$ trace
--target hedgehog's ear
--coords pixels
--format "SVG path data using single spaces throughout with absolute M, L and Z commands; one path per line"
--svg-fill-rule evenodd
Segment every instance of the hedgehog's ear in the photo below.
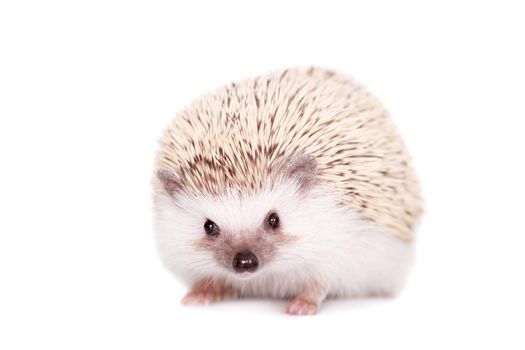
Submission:
M 306 154 L 304 155 L 300 155 L 293 158 L 286 164 L 284 166 L 284 172 L 286 176 L 295 180 L 299 185 L 301 190 L 306 191 L 312 188 L 315 182 L 317 167 L 317 163 L 315 158 L 312 155 Z
M 176 191 L 180 188 L 180 185 L 175 175 L 172 171 L 165 169 L 161 169 L 157 171 L 157 176 L 161 182 L 165 191 L 170 195 L 174 195 Z

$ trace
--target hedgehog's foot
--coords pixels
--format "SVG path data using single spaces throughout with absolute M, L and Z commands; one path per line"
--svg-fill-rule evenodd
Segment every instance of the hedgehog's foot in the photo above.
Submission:
M 304 299 L 298 296 L 289 303 L 286 308 L 286 313 L 292 315 L 312 315 L 317 312 L 318 306 L 315 301 Z
M 286 313 L 292 315 L 312 315 L 316 314 L 321 303 L 325 298 L 327 294 L 326 289 L 318 284 L 312 284 L 304 288 L 303 292 L 296 296 L 286 307 Z
M 217 281 L 211 280 L 200 280 L 192 287 L 191 291 L 186 294 L 181 301 L 182 305 L 197 304 L 205 305 L 214 302 L 219 301 L 226 298 L 232 298 L 237 296 L 237 294 L 232 288 L 225 286 L 221 283 Z

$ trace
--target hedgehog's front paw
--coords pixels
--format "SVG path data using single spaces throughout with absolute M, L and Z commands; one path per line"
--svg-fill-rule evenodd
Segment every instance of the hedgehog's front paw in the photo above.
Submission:
M 327 295 L 328 288 L 322 284 L 316 282 L 312 282 L 305 285 L 301 293 L 294 298 L 286 307 L 286 313 L 292 315 L 311 315 L 316 314 L 320 305 Z
M 286 313 L 292 315 L 313 315 L 317 313 L 318 306 L 316 302 L 305 298 L 301 296 L 298 296 L 289 303 L 286 308 Z
M 205 305 L 207 304 L 218 301 L 225 298 L 232 298 L 237 297 L 236 291 L 220 282 L 215 280 L 200 280 L 193 286 L 191 291 L 187 293 L 181 301 L 182 305 L 197 304 Z
M 192 290 L 185 295 L 181 301 L 182 305 L 206 305 L 212 302 L 217 301 L 221 299 L 221 294 L 214 290 Z

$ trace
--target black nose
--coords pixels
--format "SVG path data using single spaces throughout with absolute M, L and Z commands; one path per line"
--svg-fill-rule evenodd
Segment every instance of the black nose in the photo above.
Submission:
M 233 268 L 238 272 L 252 272 L 256 270 L 258 265 L 258 261 L 256 256 L 252 252 L 248 251 L 243 251 L 245 252 L 240 252 L 236 254 L 233 260 Z

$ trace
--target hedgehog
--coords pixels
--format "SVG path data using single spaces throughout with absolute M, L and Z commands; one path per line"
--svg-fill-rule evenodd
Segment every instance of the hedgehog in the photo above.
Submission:
M 331 70 L 317 67 L 301 67 L 277 71 L 228 85 L 206 94 L 176 115 L 163 134 L 155 165 L 153 181 L 156 243 L 164 265 L 190 289 L 182 299 L 182 304 L 205 304 L 228 298 L 251 297 L 289 299 L 285 311 L 292 315 L 314 315 L 325 298 L 391 296 L 400 291 L 413 260 L 414 229 L 423 210 L 419 182 L 411 165 L 411 158 L 387 111 L 375 97 L 351 78 Z

